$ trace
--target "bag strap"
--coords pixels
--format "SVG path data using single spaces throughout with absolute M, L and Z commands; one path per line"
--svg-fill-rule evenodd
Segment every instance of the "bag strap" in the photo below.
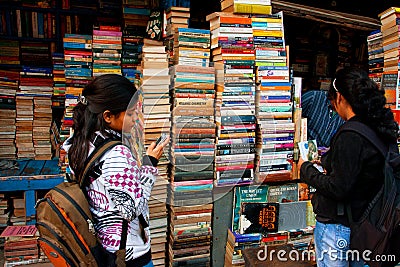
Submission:
M 94 163 L 105 154 L 108 150 L 117 145 L 121 145 L 122 143 L 121 141 L 117 141 L 109 139 L 106 139 L 103 143 L 103 144 L 98 146 L 91 154 L 87 159 L 85 163 L 85 168 L 80 176 L 78 180 L 80 188 L 82 188 L 85 184 L 87 178 L 87 174 L 89 170 L 93 167 Z
M 127 220 L 123 220 L 122 223 L 122 232 L 121 237 L 119 250 L 122 250 L 126 248 L 127 238 L 128 226 L 128 222 Z
M 123 142 L 110 139 L 105 139 L 102 143 L 98 145 L 85 162 L 85 168 L 81 175 L 79 180 L 79 184 L 81 188 L 85 185 L 85 182 L 87 178 L 87 175 L 89 171 L 93 166 L 97 160 L 103 156 L 106 152 L 117 145 L 122 145 L 122 143 Z M 122 231 L 120 245 L 119 250 L 122 250 L 126 248 L 127 237 L 128 231 L 128 221 L 123 219 L 122 222 Z

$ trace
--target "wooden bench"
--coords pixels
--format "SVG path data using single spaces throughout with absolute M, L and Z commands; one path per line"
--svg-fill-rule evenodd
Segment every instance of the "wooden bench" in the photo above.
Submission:
M 48 190 L 61 183 L 64 181 L 64 174 L 62 174 L 58 164 L 58 160 L 17 160 L 19 167 L 18 169 L 12 169 L 0 170 L 0 192 L 2 193 L 7 192 L 22 191 L 24 192 L 25 206 L 25 215 L 27 219 L 27 224 L 35 224 L 35 213 L 36 196 L 35 192 L 38 190 Z

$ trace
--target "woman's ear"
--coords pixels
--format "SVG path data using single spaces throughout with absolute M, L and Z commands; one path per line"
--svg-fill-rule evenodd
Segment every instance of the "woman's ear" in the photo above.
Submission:
M 107 110 L 103 112 L 103 118 L 106 123 L 109 124 L 112 122 L 112 116 L 113 116 L 111 112 L 108 110 Z

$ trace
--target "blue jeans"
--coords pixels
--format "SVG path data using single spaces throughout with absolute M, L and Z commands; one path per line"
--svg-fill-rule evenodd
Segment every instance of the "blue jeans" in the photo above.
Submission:
M 361 257 L 362 255 L 357 256 L 357 254 L 352 253 L 348 252 L 349 250 L 350 238 L 350 228 L 339 224 L 327 224 L 321 223 L 317 221 L 314 233 L 317 267 L 363 267 L 365 266 Z
M 142 267 L 154 267 L 153 263 L 151 260 L 149 263 Z

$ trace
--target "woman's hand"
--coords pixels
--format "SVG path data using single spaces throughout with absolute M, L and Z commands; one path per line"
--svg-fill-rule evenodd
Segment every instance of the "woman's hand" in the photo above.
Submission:
M 300 155 L 297 165 L 298 170 L 300 170 L 303 163 L 305 162 L 301 156 Z
M 147 149 L 146 154 L 155 158 L 158 160 L 162 155 L 164 147 L 169 143 L 170 137 L 167 137 L 163 142 L 156 145 L 156 142 L 152 142 L 150 145 Z

